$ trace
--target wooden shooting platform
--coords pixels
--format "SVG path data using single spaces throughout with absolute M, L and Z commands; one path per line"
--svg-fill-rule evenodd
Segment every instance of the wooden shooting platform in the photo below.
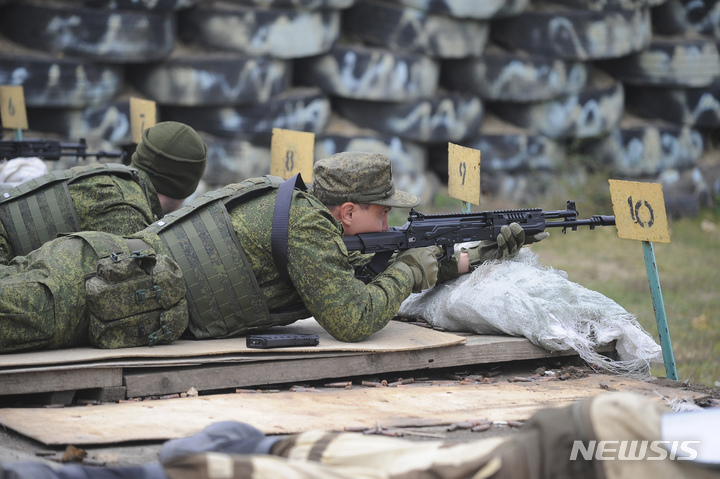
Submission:
M 198 341 L 179 340 L 169 345 L 111 350 L 105 350 L 86 347 L 61 350 L 0 355 L 0 396 L 46 393 L 55 394 L 55 402 L 71 401 L 76 392 L 88 390 L 99 401 L 116 401 L 122 399 L 183 393 L 193 388 L 200 392 L 278 384 L 297 383 L 318 380 L 483 364 L 576 355 L 574 351 L 551 352 L 536 346 L 525 338 L 452 334 L 397 321 L 393 321 L 382 330 L 361 343 L 343 343 L 334 339 L 311 318 L 269 332 L 316 334 L 320 337 L 320 346 L 264 350 L 246 348 L 244 337 Z M 614 343 L 599 350 L 609 352 L 614 350 Z

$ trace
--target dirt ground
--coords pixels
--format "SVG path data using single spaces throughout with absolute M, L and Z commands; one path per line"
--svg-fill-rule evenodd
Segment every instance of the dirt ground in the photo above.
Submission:
M 414 387 L 430 387 L 441 384 L 461 384 L 471 382 L 513 382 L 555 380 L 571 381 L 599 374 L 576 357 L 483 365 L 481 369 L 417 371 L 369 378 L 339 378 L 333 381 L 324 381 L 305 384 L 288 384 L 268 386 L 263 388 L 303 393 L 307 390 L 322 390 L 328 388 L 327 384 L 348 381 L 355 387 L 366 387 L 374 383 L 387 383 L 391 385 L 401 377 L 413 378 Z M 52 466 L 65 462 L 81 462 L 86 465 L 111 467 L 141 465 L 155 462 L 163 442 L 123 443 L 89 447 L 78 450 L 71 447 L 50 447 L 21 435 L 10 429 L 0 427 L 0 462 L 22 461 L 26 460 L 42 462 Z M 439 440 L 455 442 L 466 442 L 494 436 L 510 435 L 518 431 L 522 423 L 513 421 L 502 421 L 491 425 L 462 423 L 440 426 L 387 429 L 358 431 L 357 434 L 370 433 L 397 436 L 416 441 Z M 696 403 L 703 408 L 720 408 L 720 389 L 668 380 L 663 378 L 651 378 L 647 381 L 659 386 L 675 388 L 702 393 Z M 6 407 L 59 407 L 51 404 L 29 406 L 20 398 L 15 398 L 14 404 L 2 404 Z M 139 398 L 136 400 L 164 400 L 160 398 Z M 68 406 L 71 407 L 93 407 L 90 404 Z M 218 391 L 212 393 L 225 393 L 228 391 Z

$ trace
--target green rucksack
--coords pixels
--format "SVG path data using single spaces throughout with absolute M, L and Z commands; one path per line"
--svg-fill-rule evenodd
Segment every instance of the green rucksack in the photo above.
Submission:
M 155 345 L 169 343 L 180 337 L 187 327 L 189 316 L 182 273 L 177 263 L 167 255 L 157 254 L 149 247 L 126 253 L 113 253 L 98 261 L 96 274 L 88 279 L 85 284 L 89 315 L 89 340 L 92 345 L 102 348 L 118 348 Z M 131 247 L 135 246 L 139 240 L 127 240 Z

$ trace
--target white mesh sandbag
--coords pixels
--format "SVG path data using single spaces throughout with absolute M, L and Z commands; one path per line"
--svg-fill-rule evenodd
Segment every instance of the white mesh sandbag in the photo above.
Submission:
M 533 344 L 552 351 L 574 350 L 591 365 L 614 372 L 647 373 L 651 362 L 662 362 L 661 348 L 639 324 L 634 316 L 608 297 L 570 281 L 565 272 L 541 265 L 537 254 L 525 247 L 513 259 L 490 261 L 480 266 L 473 272 L 421 293 L 412 295 L 400 306 L 399 317 L 419 318 L 448 331 L 463 331 L 481 334 L 504 334 L 528 338 Z M 617 339 L 616 348 L 619 360 L 613 360 L 594 351 L 597 346 L 608 344 Z

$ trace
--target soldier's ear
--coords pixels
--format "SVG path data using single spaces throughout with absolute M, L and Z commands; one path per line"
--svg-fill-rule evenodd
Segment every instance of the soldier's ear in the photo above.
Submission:
M 353 218 L 353 214 L 358 206 L 354 203 L 350 202 L 346 202 L 339 206 L 338 211 L 338 219 L 343 225 L 346 229 L 352 222 Z

